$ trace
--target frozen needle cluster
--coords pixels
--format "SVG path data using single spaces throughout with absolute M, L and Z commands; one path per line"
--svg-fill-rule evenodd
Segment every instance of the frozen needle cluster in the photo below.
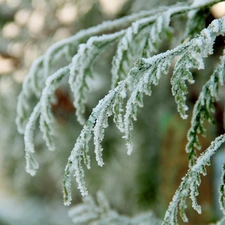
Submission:
M 96 160 L 99 166 L 104 166 L 102 143 L 108 123 L 108 118 L 113 116 L 113 120 L 126 142 L 128 154 L 132 154 L 133 146 L 131 133 L 133 129 L 133 123 L 137 118 L 137 110 L 143 106 L 143 99 L 145 95 L 152 96 L 152 85 L 157 86 L 162 76 L 172 71 L 171 80 L 171 89 L 177 106 L 177 110 L 182 118 L 186 120 L 188 107 L 186 103 L 186 97 L 188 93 L 188 83 L 193 84 L 195 79 L 192 73 L 193 69 L 202 70 L 206 67 L 204 59 L 213 54 L 213 48 L 216 37 L 220 35 L 225 35 L 225 18 L 216 19 L 206 28 L 199 32 L 198 21 L 202 20 L 198 12 L 218 2 L 214 0 L 196 1 L 191 4 L 178 4 L 168 7 L 162 7 L 157 10 L 145 11 L 113 21 L 107 21 L 95 27 L 80 31 L 76 35 L 55 44 L 49 48 L 45 54 L 34 62 L 26 79 L 18 99 L 17 114 L 16 120 L 19 132 L 24 134 L 26 158 L 26 169 L 29 174 L 34 175 L 39 166 L 34 156 L 35 150 L 33 140 L 35 125 L 38 120 L 43 137 L 49 149 L 55 150 L 52 124 L 55 120 L 51 109 L 51 104 L 54 100 L 55 90 L 60 86 L 62 79 L 67 79 L 74 98 L 74 105 L 78 122 L 84 126 L 76 142 L 67 163 L 63 182 L 64 192 L 64 205 L 69 205 L 72 199 L 71 190 L 71 177 L 75 175 L 79 190 L 84 197 L 88 193 L 84 177 L 84 166 L 91 169 L 89 150 L 89 141 L 93 141 Z M 225 66 L 225 50 L 209 79 L 202 88 L 200 95 L 194 106 L 191 125 L 188 134 L 188 143 L 186 149 L 190 159 L 189 169 L 176 192 L 166 212 L 163 224 L 178 224 L 177 219 L 178 210 L 183 221 L 188 221 L 185 211 L 187 197 L 190 196 L 193 208 L 201 214 L 201 207 L 197 202 L 198 188 L 201 181 L 200 174 L 206 175 L 205 166 L 209 165 L 211 157 L 225 141 L 225 135 L 218 136 L 198 158 L 195 150 L 201 147 L 198 138 L 200 134 L 205 135 L 204 121 L 213 122 L 214 102 L 219 100 L 218 93 L 218 88 L 224 84 Z M 120 216 L 110 209 L 102 194 L 98 194 L 99 206 L 96 206 L 91 197 L 85 197 L 85 203 L 70 211 L 70 215 L 77 224 L 160 224 L 143 222 L 149 215 L 132 219 Z M 98 103 L 87 119 L 85 116 L 85 107 L 91 82 L 94 78 L 93 67 L 104 51 L 115 45 L 116 49 L 112 62 L 112 75 L 111 90 Z M 160 47 L 173 30 L 171 20 L 181 15 L 187 15 L 187 28 L 183 32 L 183 42 L 171 49 L 159 54 Z M 225 196 L 224 189 L 224 165 L 220 191 L 220 202 L 223 213 Z M 65 66 L 57 69 L 57 62 L 64 57 Z M 30 103 L 36 102 L 36 106 Z

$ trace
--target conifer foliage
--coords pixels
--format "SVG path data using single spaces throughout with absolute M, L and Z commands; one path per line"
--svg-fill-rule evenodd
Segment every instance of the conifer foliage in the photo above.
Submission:
M 102 167 L 104 163 L 103 158 L 104 151 L 102 144 L 109 117 L 112 117 L 116 126 L 122 134 L 122 137 L 126 142 L 128 156 L 133 152 L 132 132 L 137 116 L 138 109 L 144 106 L 143 101 L 144 95 L 151 96 L 153 87 L 158 85 L 162 76 L 171 73 L 171 84 L 172 94 L 177 105 L 177 110 L 183 120 L 188 117 L 186 100 L 188 93 L 188 84 L 192 84 L 196 81 L 193 75 L 193 70 L 204 70 L 205 66 L 204 60 L 214 53 L 214 41 L 219 35 L 225 36 L 225 18 L 216 19 L 206 28 L 199 26 L 205 18 L 200 12 L 209 8 L 218 1 L 214 0 L 196 1 L 183 4 L 179 3 L 173 6 L 163 7 L 149 11 L 144 11 L 112 21 L 108 21 L 96 26 L 80 32 L 51 46 L 46 53 L 34 62 L 26 79 L 18 99 L 16 124 L 20 133 L 24 134 L 26 165 L 26 171 L 34 176 L 39 166 L 35 158 L 34 133 L 36 121 L 39 121 L 40 129 L 49 150 L 54 150 L 54 127 L 55 119 L 51 108 L 55 91 L 61 84 L 62 80 L 67 80 L 72 93 L 77 120 L 83 127 L 74 145 L 67 163 L 63 182 L 64 204 L 69 206 L 72 200 L 71 189 L 71 178 L 75 175 L 76 181 L 81 194 L 84 198 L 84 205 L 77 206 L 69 213 L 74 221 L 79 224 L 160 224 L 159 220 L 155 219 L 151 213 L 139 217 L 129 218 L 120 216 L 109 208 L 108 203 L 102 193 L 97 193 L 98 207 L 94 202 L 92 198 L 88 196 L 88 188 L 85 183 L 84 165 L 91 170 L 91 165 L 89 143 L 93 142 L 97 164 Z M 201 207 L 197 202 L 198 188 L 201 182 L 201 174 L 206 175 L 206 166 L 209 166 L 211 157 L 225 141 L 225 135 L 217 136 L 209 147 L 199 155 L 196 150 L 201 148 L 199 141 L 199 135 L 205 135 L 206 131 L 204 124 L 206 120 L 213 124 L 215 110 L 214 103 L 219 100 L 219 88 L 224 85 L 225 67 L 225 49 L 211 75 L 203 86 L 192 112 L 191 126 L 187 135 L 188 142 L 186 148 L 189 160 L 189 168 L 174 196 L 162 220 L 162 224 L 178 224 L 178 213 L 185 223 L 188 219 L 185 213 L 187 196 L 191 199 L 193 209 L 201 214 Z M 112 73 L 111 89 L 98 103 L 93 109 L 90 115 L 86 118 L 85 109 L 91 82 L 95 79 L 93 69 L 96 61 L 100 59 L 103 52 L 116 46 L 116 50 L 112 59 Z M 160 52 L 161 47 L 174 30 L 171 20 L 181 17 L 187 16 L 186 29 L 182 31 L 182 40 L 175 47 L 164 52 Z M 224 186 L 224 164 L 222 173 L 220 193 L 220 200 L 221 210 L 225 213 L 224 204 L 225 199 Z M 58 61 L 63 58 L 65 62 L 61 68 L 56 69 Z M 35 101 L 36 105 L 30 103 Z

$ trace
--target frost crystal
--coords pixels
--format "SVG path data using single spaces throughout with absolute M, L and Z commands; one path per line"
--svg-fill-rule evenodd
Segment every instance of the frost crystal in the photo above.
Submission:
M 138 119 L 138 109 L 144 106 L 144 96 L 152 96 L 153 87 L 158 85 L 163 75 L 171 74 L 170 80 L 172 94 L 176 103 L 178 112 L 183 119 L 187 118 L 188 105 L 186 101 L 189 91 L 187 87 L 196 81 L 193 70 L 205 70 L 204 60 L 212 54 L 216 37 L 225 34 L 225 17 L 215 20 L 206 28 L 199 26 L 198 22 L 203 20 L 198 13 L 202 10 L 211 6 L 217 0 L 197 1 L 193 0 L 191 4 L 177 4 L 171 7 L 162 7 L 157 10 L 140 12 L 117 20 L 104 22 L 97 26 L 79 32 L 75 35 L 59 42 L 50 47 L 45 54 L 34 62 L 23 84 L 23 88 L 18 98 L 16 122 L 20 133 L 24 134 L 26 165 L 27 172 L 34 176 L 38 167 L 38 163 L 34 158 L 35 148 L 33 137 L 36 123 L 39 119 L 40 130 L 49 150 L 55 150 L 53 127 L 54 117 L 52 110 L 52 103 L 54 99 L 55 91 L 61 84 L 62 80 L 68 80 L 69 87 L 72 92 L 78 122 L 84 126 L 75 143 L 68 160 L 65 170 L 63 182 L 64 204 L 68 206 L 72 202 L 71 185 L 71 177 L 75 176 L 78 188 L 84 197 L 84 204 L 78 206 L 70 211 L 70 216 L 77 224 L 104 225 L 102 224 L 147 225 L 149 221 L 158 225 L 159 221 L 150 213 L 131 218 L 121 216 L 111 209 L 106 199 L 102 193 L 97 194 L 97 205 L 92 198 L 87 196 L 88 192 L 85 182 L 85 173 L 84 166 L 91 169 L 91 157 L 89 151 L 89 143 L 93 140 L 95 160 L 99 166 L 104 166 L 102 144 L 108 124 L 109 117 L 113 117 L 113 121 L 121 133 L 126 143 L 128 156 L 132 153 L 134 146 L 132 139 L 132 131 L 135 126 L 134 122 Z M 199 141 L 199 135 L 205 135 L 207 129 L 203 126 L 205 119 L 213 123 L 215 110 L 214 103 L 219 100 L 218 90 L 220 86 L 224 85 L 225 63 L 225 50 L 208 81 L 204 85 L 195 104 L 190 128 L 188 132 L 188 142 L 186 148 L 189 160 L 189 168 L 174 196 L 165 215 L 163 224 L 178 224 L 178 212 L 183 221 L 189 221 L 185 212 L 187 207 L 186 200 L 190 197 L 193 209 L 201 214 L 201 208 L 197 200 L 199 186 L 201 182 L 201 175 L 206 175 L 206 166 L 209 165 L 211 156 L 216 152 L 225 141 L 225 135 L 218 136 L 204 152 L 198 158 L 196 150 L 201 148 Z M 94 65 L 101 57 L 103 52 L 114 45 L 115 49 L 111 70 L 112 76 L 111 89 L 95 106 L 87 119 L 84 114 L 86 105 L 89 99 L 87 93 L 91 87 L 90 83 L 94 78 Z M 185 41 L 175 47 L 164 52 L 160 52 L 164 42 L 170 39 L 173 23 L 170 21 L 178 16 L 188 14 L 187 28 L 182 37 Z M 225 170 L 223 165 L 220 192 L 220 203 L 222 211 L 225 212 L 224 176 Z M 59 69 L 58 61 L 65 58 L 65 64 Z M 222 224 L 223 220 L 217 224 Z

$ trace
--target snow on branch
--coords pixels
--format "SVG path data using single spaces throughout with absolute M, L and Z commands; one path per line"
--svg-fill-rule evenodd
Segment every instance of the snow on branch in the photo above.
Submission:
M 222 19 L 213 21 L 208 28 L 204 29 L 199 36 L 173 49 L 146 59 L 141 59 L 135 64 L 138 65 L 130 71 L 130 76 L 128 76 L 127 81 L 129 78 L 128 85 L 131 95 L 127 102 L 125 115 L 124 116 L 125 136 L 124 136 L 127 141 L 129 148 L 128 152 L 132 152 L 132 148 L 130 132 L 133 128 L 133 120 L 136 120 L 137 111 L 137 107 L 143 105 L 142 98 L 143 100 L 143 94 L 151 95 L 151 84 L 157 85 L 162 75 L 168 73 L 171 63 L 175 56 L 179 58 L 175 66 L 171 80 L 172 89 L 172 93 L 175 97 L 178 111 L 183 119 L 187 118 L 186 111 L 188 108 L 185 102 L 186 98 L 187 90 L 186 82 L 188 81 L 193 84 L 194 80 L 190 69 L 195 68 L 200 69 L 204 68 L 204 63 L 202 59 L 213 53 L 213 46 L 216 36 L 224 34 L 225 30 L 225 21 L 223 17 Z M 197 55 L 198 58 L 193 58 Z
M 104 97 L 93 110 L 89 118 L 86 122 L 75 144 L 70 156 L 65 170 L 64 181 L 63 180 L 64 188 L 64 200 L 66 205 L 70 204 L 71 199 L 70 186 L 71 180 L 71 176 L 75 171 L 75 177 L 82 195 L 87 195 L 87 190 L 85 186 L 84 175 L 84 171 L 82 167 L 82 160 L 84 160 L 85 165 L 90 169 L 90 158 L 88 154 L 89 148 L 89 142 L 94 134 L 95 153 L 97 162 L 99 166 L 103 166 L 102 152 L 103 148 L 102 149 L 101 143 L 104 137 L 104 130 L 108 125 L 107 121 L 109 116 L 112 115 L 113 109 L 113 103 L 115 95 L 119 92 L 121 87 L 119 85 L 117 88 L 109 92 L 109 94 Z M 67 186 L 69 188 L 67 191 Z
M 186 200 L 189 195 L 192 201 L 192 206 L 200 215 L 201 211 L 201 207 L 197 202 L 198 190 L 199 184 L 200 186 L 201 180 L 200 175 L 206 175 L 206 170 L 205 166 L 210 164 L 210 160 L 212 156 L 220 147 L 225 141 L 225 135 L 221 135 L 215 139 L 211 144 L 199 157 L 196 162 L 188 171 L 186 175 L 182 179 L 182 181 L 173 198 L 168 208 L 164 218 L 163 225 L 178 225 L 177 218 L 177 213 L 179 208 L 180 215 L 184 222 L 188 222 L 188 219 L 185 213 L 185 209 L 187 208 Z
M 78 183 L 78 187 L 83 195 L 87 194 L 87 190 L 83 179 L 84 175 L 84 172 L 81 165 L 82 153 L 87 157 L 88 142 L 91 140 L 92 132 L 94 141 L 96 158 L 98 165 L 103 166 L 102 155 L 102 150 L 101 143 L 104 137 L 104 131 L 108 124 L 107 123 L 108 117 L 117 112 L 121 116 L 115 115 L 123 123 L 123 127 L 119 126 L 118 128 L 124 133 L 124 137 L 127 143 L 128 154 L 131 154 L 133 147 L 131 136 L 131 132 L 133 128 L 133 120 L 136 120 L 137 112 L 138 107 L 143 107 L 143 94 L 151 95 L 151 85 L 157 85 L 162 75 L 167 73 L 174 57 L 179 57 L 179 60 L 177 61 L 171 81 L 173 93 L 178 106 L 178 110 L 183 118 L 186 118 L 186 108 L 185 97 L 187 93 L 186 88 L 186 81 L 193 83 L 193 78 L 190 71 L 191 68 L 203 69 L 203 58 L 213 53 L 212 52 L 212 47 L 216 36 L 225 33 L 225 21 L 223 17 L 222 19 L 215 20 L 210 24 L 208 28 L 204 29 L 199 36 L 173 49 L 146 59 L 141 59 L 136 62 L 136 66 L 131 69 L 126 79 L 120 82 L 115 89 L 110 91 L 99 103 L 93 110 L 82 131 L 75 144 L 74 148 L 71 153 L 67 167 L 64 183 L 69 183 L 68 177 L 70 172 L 72 176 L 73 171 L 75 171 L 75 176 Z M 127 101 L 125 108 L 116 111 L 115 108 L 119 109 L 125 102 L 126 94 L 129 90 L 130 96 Z M 199 59 L 194 59 L 190 62 L 188 62 L 186 55 L 192 56 L 198 53 Z M 120 114 L 124 112 L 124 117 Z
M 52 135 L 51 124 L 52 123 L 54 119 L 53 117 L 50 109 L 51 105 L 51 98 L 56 88 L 58 87 L 59 83 L 64 76 L 65 75 L 69 73 L 68 65 L 67 67 L 62 68 L 56 72 L 51 76 L 48 77 L 46 81 L 46 85 L 44 89 L 40 100 L 34 108 L 34 109 L 25 128 L 24 137 L 25 148 L 26 156 L 26 171 L 32 175 L 35 175 L 36 171 L 38 168 L 38 164 L 35 159 L 33 155 L 34 151 L 33 134 L 35 129 L 35 125 L 39 117 L 40 117 L 39 124 L 40 122 L 40 130 L 42 131 L 44 140 L 45 140 L 49 150 L 54 150 L 55 148 L 54 143 L 52 139 Z
M 49 76 L 56 71 L 52 71 L 52 67 L 57 66 L 57 61 L 61 59 L 64 55 L 69 63 L 74 55 L 75 55 L 80 44 L 85 43 L 90 37 L 117 30 L 120 30 L 129 26 L 132 22 L 140 19 L 146 17 L 150 16 L 156 13 L 154 9 L 151 11 L 144 11 L 112 21 L 108 21 L 104 22 L 98 26 L 92 27 L 86 30 L 82 30 L 73 36 L 62 40 L 56 43 L 49 48 L 44 55 L 37 59 L 32 65 L 28 75 L 25 79 L 22 90 L 18 98 L 16 124 L 17 122 L 18 131 L 23 134 L 27 122 L 30 115 L 32 111 L 32 106 L 29 101 L 31 97 L 35 96 L 39 99 L 45 84 L 45 82 L 48 76 Z M 164 7 L 158 9 L 159 12 L 165 9 Z
M 224 216 L 225 214 L 225 162 L 223 165 L 221 176 L 221 181 L 219 191 L 219 200 L 220 208 L 223 213 Z
M 43 138 L 46 142 L 47 146 L 50 150 L 54 150 L 55 148 L 52 136 L 53 134 L 51 124 L 54 120 L 54 118 L 51 111 L 51 100 L 53 95 L 54 97 L 54 93 L 57 88 L 60 84 L 60 82 L 65 76 L 69 74 L 69 70 L 70 66 L 66 66 L 58 70 L 52 75 L 47 78 L 45 87 L 43 90 L 40 100 L 41 106 L 40 125 L 40 129 L 43 134 Z
M 152 56 L 152 54 L 158 52 L 158 48 L 171 25 L 170 21 L 173 16 L 190 12 L 195 13 L 202 8 L 207 7 L 219 1 L 209 0 L 205 1 L 194 1 L 193 5 L 178 4 L 174 6 L 160 8 L 156 11 L 145 11 L 113 21 L 107 21 L 97 26 L 79 32 L 75 35 L 57 43 L 50 47 L 45 54 L 34 62 L 23 84 L 23 88 L 18 98 L 17 113 L 16 121 L 19 132 L 24 133 L 26 161 L 26 171 L 34 176 L 39 164 L 34 157 L 35 150 L 33 140 L 36 121 L 39 119 L 40 130 L 49 149 L 54 151 L 53 127 L 54 117 L 52 113 L 51 104 L 56 90 L 63 78 L 67 78 L 74 97 L 74 104 L 78 121 L 83 124 L 83 128 L 75 143 L 68 160 L 65 170 L 63 182 L 64 204 L 68 205 L 72 202 L 71 185 L 71 178 L 73 174 L 77 182 L 78 188 L 83 196 L 88 194 L 85 182 L 83 164 L 90 170 L 89 142 L 93 139 L 95 156 L 98 166 L 104 166 L 102 143 L 108 123 L 108 119 L 112 116 L 116 126 L 121 132 L 126 142 L 128 155 L 132 153 L 133 149 L 132 137 L 131 133 L 137 116 L 138 108 L 143 107 L 143 99 L 145 95 L 152 96 L 152 85 L 157 86 L 162 76 L 168 74 L 172 64 L 176 60 L 171 79 L 172 94 L 177 105 L 177 110 L 183 119 L 187 118 L 187 110 L 186 97 L 188 93 L 187 83 L 193 84 L 195 80 L 192 74 L 192 69 L 204 70 L 204 59 L 213 53 L 213 47 L 216 36 L 225 35 L 225 17 L 215 20 L 198 35 L 191 33 L 190 40 L 170 50 Z M 177 224 L 177 212 L 179 211 L 182 219 L 187 222 L 187 217 L 185 213 L 186 203 L 186 198 L 190 196 L 193 208 L 200 213 L 201 209 L 196 198 L 201 179 L 200 174 L 206 175 L 205 165 L 209 165 L 210 158 L 225 141 L 225 135 L 218 136 L 207 150 L 196 159 L 195 147 L 200 148 L 198 140 L 198 133 L 204 134 L 203 123 L 205 119 L 212 121 L 213 103 L 218 100 L 218 87 L 224 83 L 225 50 L 221 61 L 215 69 L 209 81 L 205 84 L 195 105 L 190 129 L 188 133 L 188 142 L 186 150 L 189 154 L 190 162 L 190 167 L 180 186 L 175 194 L 164 219 L 164 224 Z M 117 48 L 112 63 L 112 89 L 99 102 L 93 109 L 87 121 L 83 116 L 87 99 L 87 92 L 89 87 L 88 78 L 92 77 L 94 64 L 108 47 L 117 44 Z M 88 204 L 77 207 L 74 213 L 77 217 L 80 224 L 98 218 L 103 206 L 97 206 L 89 197 Z M 224 208 L 224 181 L 222 180 L 220 196 L 221 207 Z M 59 69 L 56 64 L 61 58 L 66 55 L 65 66 Z M 123 218 L 123 224 L 139 224 L 138 219 L 133 221 Z M 110 210 L 108 205 L 104 203 L 105 211 Z M 192 19 L 198 18 L 192 15 Z M 190 35 L 187 31 L 185 35 Z M 97 197 L 100 202 L 101 197 Z
M 219 100 L 218 93 L 219 84 L 220 85 L 224 85 L 225 69 L 225 51 L 224 49 L 223 54 L 223 55 L 219 64 L 218 64 L 209 80 L 203 87 L 201 92 L 199 95 L 198 99 L 195 104 L 193 111 L 192 121 L 191 122 L 191 126 L 188 132 L 188 142 L 186 148 L 187 153 L 189 154 L 189 158 L 190 166 L 192 166 L 197 156 L 195 149 L 201 149 L 200 142 L 199 144 L 198 134 L 206 135 L 205 134 L 206 130 L 203 126 L 205 120 L 207 120 L 212 123 L 213 123 L 214 120 L 212 115 L 215 111 L 215 107 L 213 103 Z
M 136 60 L 138 58 L 142 57 L 145 52 L 150 56 L 152 52 L 157 52 L 156 43 L 160 42 L 160 38 L 161 33 L 169 29 L 170 18 L 172 13 L 169 9 L 167 11 L 154 15 L 148 18 L 145 18 L 133 23 L 131 27 L 126 30 L 126 33 L 120 41 L 117 47 L 117 51 L 113 59 L 112 64 L 112 88 L 116 87 L 119 81 L 124 79 L 129 71 L 130 68 Z M 135 42 L 139 43 L 139 45 L 132 44 Z
M 84 44 L 80 45 L 77 53 L 72 60 L 72 64 L 70 68 L 70 74 L 69 81 L 71 89 L 74 95 L 74 104 L 76 111 L 77 120 L 83 125 L 85 121 L 83 117 L 85 110 L 86 97 L 88 88 L 87 77 L 92 77 L 93 75 L 92 69 L 93 64 L 96 60 L 97 56 L 106 49 L 107 45 L 113 44 L 120 38 L 125 34 L 125 30 L 124 30 L 111 34 L 107 34 L 99 36 L 92 37 Z
M 36 86 L 37 85 L 39 80 L 39 82 L 45 82 L 41 80 L 43 79 L 39 79 L 37 74 L 41 75 L 43 72 L 43 67 L 42 69 L 43 63 L 43 57 L 41 57 L 35 61 L 32 65 L 30 71 L 25 80 L 23 84 L 22 90 L 18 97 L 17 110 L 17 116 L 16 120 L 17 126 L 18 131 L 23 134 L 30 115 L 32 111 L 32 107 L 30 104 L 30 98 L 32 97 L 32 93 L 35 92 L 34 85 Z M 30 77 L 34 77 L 31 80 Z
M 126 33 L 120 41 L 115 55 L 112 62 L 112 89 L 117 85 L 119 81 L 124 79 L 129 71 L 134 62 L 139 58 L 144 57 L 150 57 L 152 53 L 156 53 L 158 49 L 157 46 L 161 41 L 162 43 L 161 37 L 170 31 L 170 21 L 173 16 L 195 9 L 195 7 L 178 4 L 174 6 L 157 13 L 157 12 L 151 16 L 142 19 L 135 22 L 127 29 Z M 134 45 L 135 41 L 139 43 L 139 45 Z
M 34 176 L 39 166 L 33 155 L 35 151 L 34 148 L 33 138 L 33 134 L 35 127 L 36 122 L 38 118 L 40 115 L 40 103 L 38 103 L 35 107 L 32 113 L 26 126 L 25 132 L 24 135 L 25 148 L 26 158 L 26 171 L 33 176 Z
M 139 20 L 141 25 L 145 20 L 151 24 L 151 21 L 157 20 L 156 25 L 152 26 L 152 30 L 148 36 L 156 40 L 156 35 L 160 35 L 160 32 L 164 30 L 164 25 L 168 26 L 169 18 L 164 12 L 168 12 L 168 15 L 173 15 L 199 8 L 195 6 L 188 6 L 179 4 L 173 7 L 161 7 L 157 10 L 148 11 L 144 11 L 112 21 L 106 21 L 99 25 L 86 30 L 82 30 L 73 36 L 58 42 L 50 47 L 45 54 L 35 61 L 31 67 L 30 71 L 23 84 L 22 92 L 20 94 L 18 98 L 16 124 L 17 122 L 18 131 L 23 134 L 25 129 L 26 124 L 31 113 L 33 107 L 29 99 L 36 95 L 36 98 L 40 98 L 43 89 L 45 85 L 45 82 L 48 76 L 55 72 L 53 68 L 57 65 L 57 61 L 61 59 L 65 55 L 64 59 L 70 64 L 72 59 L 76 53 L 79 45 L 86 42 L 89 38 L 106 33 L 120 30 L 126 28 L 130 32 L 129 26 L 134 22 L 135 30 L 139 27 Z M 115 76 L 112 81 L 114 87 L 120 79 L 121 75 L 117 78 L 118 65 L 122 64 L 119 59 L 114 59 L 112 74 Z M 146 40 L 145 49 L 149 47 L 153 49 L 153 42 L 148 37 Z M 84 108 L 80 107 L 77 114 L 78 116 L 78 120 L 83 123 L 83 120 L 79 112 L 83 112 Z M 117 51 L 123 53 L 123 51 L 126 50 L 119 46 Z M 206 6 L 218 1 L 210 1 L 205 4 Z M 118 73 L 121 74 L 122 69 L 119 65 L 121 71 Z M 160 17 L 158 13 L 163 13 Z M 135 62 L 132 59 L 130 63 Z M 74 104 L 77 104 L 76 99 Z M 123 60 L 124 56 L 120 59 Z M 156 34 L 158 30 L 159 34 Z M 139 36 L 139 42 L 141 36 Z M 139 57 L 137 56 L 135 60 Z

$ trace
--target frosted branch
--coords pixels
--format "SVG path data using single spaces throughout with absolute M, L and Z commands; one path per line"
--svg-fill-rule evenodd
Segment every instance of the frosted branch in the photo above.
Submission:
M 40 99 L 41 107 L 40 125 L 40 129 L 43 134 L 43 138 L 46 142 L 47 145 L 50 150 L 54 150 L 55 148 L 52 137 L 53 130 L 52 132 L 51 124 L 54 120 L 54 118 L 51 111 L 51 100 L 53 95 L 54 97 L 54 93 L 57 88 L 60 84 L 60 82 L 64 77 L 65 76 L 69 74 L 69 66 L 65 66 L 57 71 L 52 75 L 48 77 L 46 81 L 45 88 L 44 88 Z
M 35 175 L 36 171 L 38 168 L 39 167 L 37 162 L 34 157 L 33 155 L 34 151 L 35 153 L 33 140 L 35 125 L 37 120 L 40 114 L 40 103 L 38 103 L 35 107 L 32 113 L 26 126 L 24 136 L 25 150 L 26 156 L 25 154 L 26 160 L 26 171 L 33 176 Z
M 109 34 L 105 35 L 92 37 L 88 40 L 86 44 L 82 44 L 79 46 L 78 53 L 73 57 L 72 62 L 70 69 L 70 76 L 69 81 L 71 89 L 74 95 L 74 105 L 76 109 L 76 115 L 78 120 L 80 124 L 84 124 L 85 120 L 83 117 L 85 110 L 85 106 L 87 93 L 86 93 L 89 87 L 87 79 L 93 76 L 92 67 L 98 56 L 101 52 L 105 50 L 107 46 L 116 42 L 125 32 L 124 30 L 121 31 L 113 34 Z
M 200 184 L 201 180 L 200 179 L 200 174 L 201 174 L 205 175 L 205 171 L 204 167 L 209 164 L 210 160 L 212 156 L 220 147 L 225 141 L 225 135 L 221 135 L 215 139 L 211 144 L 199 157 L 196 162 L 188 171 L 186 175 L 182 179 L 182 181 L 173 198 L 166 213 L 164 218 L 163 225 L 177 225 L 177 213 L 179 203 L 180 205 L 180 209 L 184 209 L 187 207 L 186 202 L 186 196 L 190 196 L 192 203 L 193 208 L 199 213 L 201 213 L 201 206 L 197 204 L 197 200 L 196 197 L 198 194 L 198 188 Z M 180 215 L 184 222 L 188 222 L 187 217 L 184 211 L 185 210 L 180 210 Z
M 110 91 L 99 103 L 93 110 L 82 131 L 75 144 L 68 162 L 69 168 L 66 172 L 66 179 L 68 179 L 68 173 L 71 173 L 70 167 L 74 168 L 76 179 L 78 183 L 78 187 L 84 195 L 87 193 L 83 178 L 84 174 L 81 164 L 82 158 L 82 152 L 87 156 L 87 145 L 91 138 L 93 131 L 94 133 L 94 139 L 96 158 L 99 165 L 103 166 L 102 157 L 102 149 L 101 145 L 104 135 L 104 130 L 107 125 L 107 118 L 115 112 L 120 113 L 115 118 L 116 121 L 121 120 L 123 110 L 117 111 L 116 112 L 117 104 L 122 105 L 125 99 L 128 89 L 131 94 L 127 101 L 124 115 L 123 124 L 118 127 L 124 134 L 127 144 L 128 154 L 132 153 L 133 146 L 131 138 L 131 132 L 133 128 L 133 120 L 136 120 L 137 107 L 143 107 L 143 94 L 151 95 L 151 84 L 157 85 L 162 75 L 168 73 L 172 60 L 175 56 L 179 56 L 181 58 L 177 63 L 174 74 L 172 83 L 176 88 L 173 87 L 174 90 L 179 89 L 179 93 L 174 93 L 179 108 L 186 109 L 186 105 L 184 101 L 186 93 L 185 87 L 182 90 L 181 86 L 184 85 L 186 80 L 192 83 L 193 79 L 188 72 L 183 76 L 182 71 L 188 71 L 192 67 L 200 69 L 202 68 L 202 60 L 199 60 L 191 62 L 178 73 L 179 64 L 183 64 L 182 58 L 186 62 L 185 54 L 194 54 L 199 51 L 202 55 L 202 57 L 205 57 L 212 53 L 212 46 L 216 36 L 225 33 L 224 19 L 220 19 L 212 22 L 212 23 L 208 28 L 203 30 L 199 36 L 186 43 L 164 53 L 159 54 L 147 59 L 141 59 L 136 62 L 136 66 L 131 69 L 126 79 L 120 82 L 115 89 Z M 183 118 L 185 118 L 185 112 L 181 111 L 180 112 Z M 84 138 L 88 130 L 88 139 Z
M 206 131 L 203 125 L 206 118 L 209 122 L 213 123 L 214 120 L 211 114 L 215 112 L 214 102 L 219 100 L 218 93 L 218 89 L 219 85 L 224 85 L 225 67 L 225 51 L 224 49 L 223 55 L 220 62 L 214 71 L 208 82 L 204 85 L 198 99 L 195 104 L 193 111 L 192 121 L 191 122 L 191 126 L 188 132 L 188 142 L 186 148 L 186 150 L 189 155 L 190 166 L 192 166 L 197 155 L 195 149 L 200 149 L 201 147 L 199 142 L 198 135 L 199 134 L 205 135 Z

